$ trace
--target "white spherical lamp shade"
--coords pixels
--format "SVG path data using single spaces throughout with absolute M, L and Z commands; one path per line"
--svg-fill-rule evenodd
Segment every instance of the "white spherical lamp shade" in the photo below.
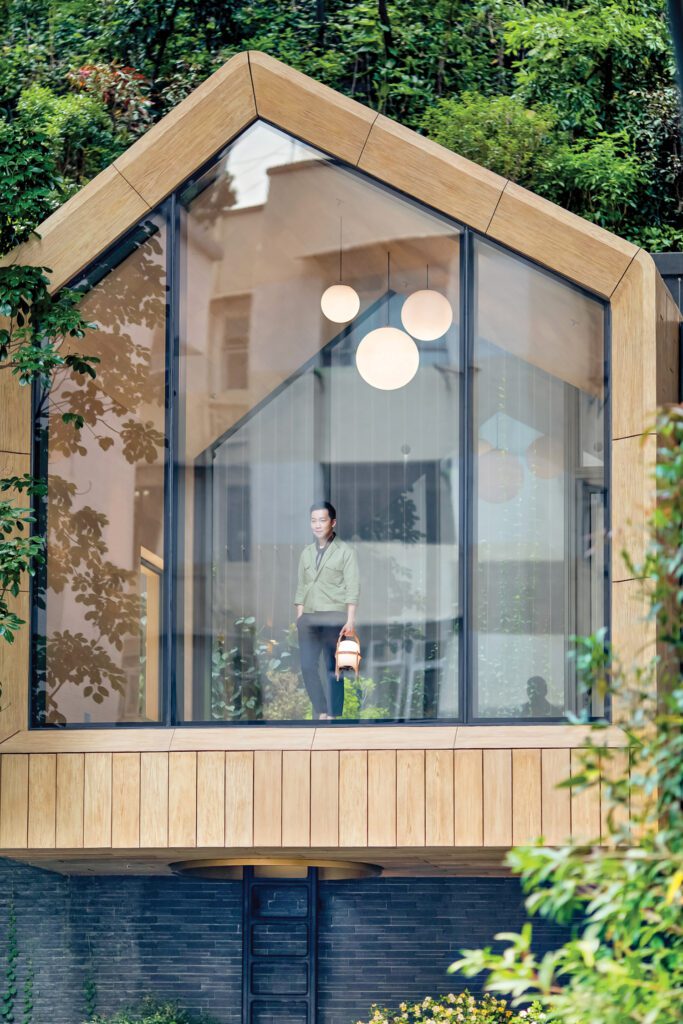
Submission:
M 531 443 L 527 449 L 526 457 L 529 468 L 536 477 L 542 479 L 550 479 L 558 477 L 564 470 L 564 449 L 560 440 L 546 435 L 542 435 Z
M 419 352 L 412 338 L 401 330 L 391 327 L 381 327 L 370 332 L 361 340 L 356 353 L 356 366 L 361 377 L 370 385 L 381 390 L 394 390 L 407 385 L 415 375 L 419 365 Z
M 355 289 L 347 285 L 337 284 L 327 288 L 321 298 L 321 309 L 326 318 L 335 323 L 346 323 L 351 321 L 358 313 L 360 306 L 360 299 Z
M 403 325 L 408 333 L 415 338 L 422 341 L 432 341 L 442 337 L 448 330 L 453 320 L 453 311 L 448 299 L 440 293 L 430 289 L 416 291 L 410 295 L 404 303 L 401 312 L 401 318 Z

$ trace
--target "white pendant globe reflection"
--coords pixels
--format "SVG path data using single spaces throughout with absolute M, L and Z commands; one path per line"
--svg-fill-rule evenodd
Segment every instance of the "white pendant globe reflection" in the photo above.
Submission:
M 424 289 L 412 293 L 404 302 L 401 312 L 401 320 L 407 332 L 413 337 L 421 341 L 432 341 L 442 337 L 449 329 L 453 320 L 453 311 L 448 299 L 442 294 L 430 289 Z
M 402 387 L 409 383 L 415 375 L 419 366 L 419 354 L 416 344 L 410 336 L 399 329 L 391 327 L 381 327 L 370 332 L 361 340 L 356 353 L 356 366 L 361 377 L 371 386 L 381 390 L 394 390 Z
M 336 284 L 327 288 L 321 297 L 321 309 L 326 318 L 335 323 L 349 323 L 357 314 L 360 307 L 360 299 L 357 292 L 350 285 Z
M 488 503 L 501 504 L 512 500 L 517 497 L 522 488 L 524 480 L 524 474 L 522 465 L 519 459 L 514 455 L 505 450 L 491 447 L 487 449 L 484 442 L 479 452 L 477 472 L 478 480 L 478 494 L 480 499 Z

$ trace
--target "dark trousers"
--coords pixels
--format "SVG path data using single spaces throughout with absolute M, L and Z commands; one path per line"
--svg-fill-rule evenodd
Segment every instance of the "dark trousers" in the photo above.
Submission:
M 337 641 L 345 618 L 337 613 L 305 613 L 300 616 L 297 623 L 301 666 L 304 684 L 312 705 L 314 719 L 323 713 L 338 717 L 342 716 L 344 700 L 344 682 L 343 677 L 337 680 L 335 674 L 335 657 Z M 321 678 L 320 663 L 322 657 L 323 673 Z

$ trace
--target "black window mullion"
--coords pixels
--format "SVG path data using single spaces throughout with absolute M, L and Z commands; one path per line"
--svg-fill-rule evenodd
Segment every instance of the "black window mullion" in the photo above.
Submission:
M 472 363 L 474 311 L 473 236 L 469 228 L 463 230 L 460 271 L 461 363 L 460 424 L 460 479 L 459 484 L 460 506 L 459 583 L 461 620 L 459 662 L 459 718 L 466 723 L 471 722 L 473 699 L 472 617 L 473 546 L 473 486 L 474 482 L 473 465 L 473 386 Z

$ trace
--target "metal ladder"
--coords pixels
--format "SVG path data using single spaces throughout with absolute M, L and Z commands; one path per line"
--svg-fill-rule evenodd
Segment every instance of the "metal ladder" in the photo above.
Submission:
M 317 868 L 309 868 L 306 878 L 283 879 L 254 877 L 254 868 L 245 867 L 243 878 L 242 1024 L 315 1024 L 316 1013 L 317 877 Z

